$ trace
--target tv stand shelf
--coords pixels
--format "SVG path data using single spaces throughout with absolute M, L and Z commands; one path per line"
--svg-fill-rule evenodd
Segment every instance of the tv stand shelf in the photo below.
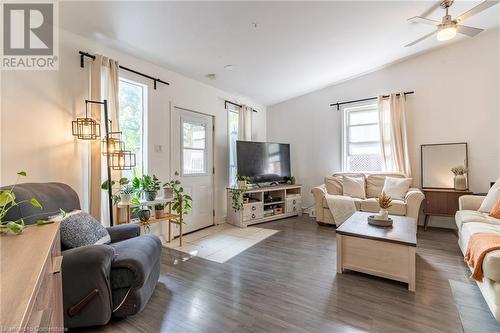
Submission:
M 239 210 L 235 212 L 232 206 L 232 198 L 229 190 L 238 188 L 227 188 L 227 209 L 228 223 L 243 228 L 250 225 L 301 215 L 301 185 L 286 185 L 280 184 L 280 185 L 250 188 L 242 192 L 241 201 L 243 197 L 251 197 L 253 201 L 243 202 L 243 207 Z M 268 201 L 268 198 L 275 198 L 276 201 Z M 273 208 L 273 215 L 267 215 Z

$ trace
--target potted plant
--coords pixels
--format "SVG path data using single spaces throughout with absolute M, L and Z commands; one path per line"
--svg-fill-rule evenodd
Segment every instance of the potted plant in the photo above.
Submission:
M 173 180 L 164 184 L 163 185 L 164 194 L 164 198 L 172 198 L 174 193 L 173 190 L 175 186 L 180 184 L 181 183 L 177 180 Z
M 137 214 L 139 219 L 144 227 L 145 232 L 149 232 L 150 230 L 150 225 L 149 221 L 151 217 L 151 207 L 146 205 L 142 204 L 137 197 L 135 197 L 131 199 L 131 203 L 138 206 L 133 209 L 133 212 Z
M 15 186 L 17 185 L 21 177 L 25 177 L 28 175 L 24 170 L 17 173 L 18 176 L 15 182 L 10 189 L 0 192 L 0 233 L 6 233 L 14 235 L 21 234 L 26 227 L 24 222 L 24 218 L 28 218 L 36 216 L 41 214 L 36 214 L 29 216 L 13 221 L 5 220 L 8 212 L 14 207 L 28 204 L 43 211 L 42 206 L 36 198 L 33 198 L 20 201 L 16 201 L 16 197 L 14 191 Z M 53 223 L 53 221 L 45 220 L 38 220 L 35 225 L 41 225 Z M 59 211 L 64 218 L 65 211 L 59 210 Z
M 173 196 L 172 209 L 180 218 L 180 222 L 183 223 L 182 216 L 188 214 L 192 207 L 192 197 L 189 195 L 184 193 L 184 190 L 182 186 L 180 186 L 180 182 L 174 185 L 173 190 Z
M 232 207 L 235 212 L 239 211 L 243 206 L 243 201 L 242 194 L 247 190 L 245 189 L 236 188 L 232 188 L 229 190 L 232 202 Z
M 392 203 L 392 198 L 384 192 L 383 192 L 378 196 L 377 201 L 381 209 L 380 208 L 379 214 L 375 217 L 378 219 L 387 221 L 388 219 L 388 208 L 392 206 L 391 201 Z
M 135 191 L 134 187 L 129 184 L 128 178 L 122 176 L 118 182 L 111 180 L 111 189 L 117 183 L 121 186 L 119 190 L 112 194 L 113 203 L 116 205 L 120 202 L 124 204 L 129 204 L 131 199 L 132 195 Z M 101 184 L 101 189 L 107 191 L 109 190 L 109 184 L 108 179 Z
M 156 219 L 160 219 L 166 216 L 166 214 L 165 210 L 166 204 L 165 204 L 161 203 L 163 204 L 158 204 L 154 206 L 155 210 L 155 217 Z
M 249 180 L 250 182 L 250 178 L 248 176 L 236 175 L 237 180 L 237 184 L 238 188 L 245 188 L 246 190 Z
M 296 182 L 296 180 L 294 176 L 289 176 L 291 177 L 285 177 L 285 179 L 286 183 L 290 185 L 294 185 Z
M 151 176 L 147 175 L 143 175 L 142 177 L 135 177 L 132 182 L 132 186 L 137 192 L 138 197 L 141 193 L 144 194 L 144 199 L 147 201 L 155 201 L 157 193 L 161 187 L 161 183 L 155 175 Z
M 451 169 L 451 171 L 454 175 L 454 186 L 455 190 L 460 190 L 462 191 L 467 189 L 467 180 L 465 175 L 467 172 L 467 168 L 464 166 L 456 166 Z

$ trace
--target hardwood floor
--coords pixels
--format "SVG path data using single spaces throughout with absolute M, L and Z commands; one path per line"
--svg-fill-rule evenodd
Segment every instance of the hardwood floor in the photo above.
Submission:
M 225 263 L 221 264 L 196 257 L 189 258 L 174 250 L 164 249 L 162 260 L 162 273 L 156 290 L 145 310 L 138 315 L 121 320 L 113 320 L 109 325 L 88 330 L 95 332 L 324 332 L 463 332 L 458 313 L 448 279 L 469 283 L 467 277 L 469 273 L 457 244 L 457 238 L 452 230 L 437 229 L 419 230 L 417 249 L 416 293 L 409 292 L 405 284 L 352 272 L 341 275 L 336 274 L 336 251 L 335 228 L 327 226 L 319 226 L 308 217 L 298 217 L 259 225 L 259 227 L 275 229 L 280 231 Z

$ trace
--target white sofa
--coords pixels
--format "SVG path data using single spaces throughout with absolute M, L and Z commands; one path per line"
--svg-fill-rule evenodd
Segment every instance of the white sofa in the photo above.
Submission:
M 467 195 L 459 197 L 459 211 L 456 212 L 455 219 L 458 230 L 459 239 L 458 242 L 461 250 L 465 255 L 467 248 L 468 242 L 472 234 L 479 233 L 477 232 L 500 234 L 500 220 L 490 216 L 486 213 L 479 212 L 478 210 L 485 196 L 480 196 Z M 482 265 L 484 276 L 482 282 L 477 283 L 493 315 L 497 321 L 500 321 L 500 250 L 496 250 L 488 253 L 485 257 Z
M 365 177 L 366 193 L 366 199 L 354 198 L 356 208 L 358 211 L 373 212 L 378 212 L 380 209 L 376 200 L 377 196 L 381 193 L 386 176 L 403 178 L 404 175 L 397 173 L 336 173 L 331 176 L 325 177 L 325 183 L 310 190 L 314 196 L 315 204 L 316 221 L 319 223 L 332 224 L 336 224 L 325 199 L 325 194 L 342 195 L 342 176 Z M 414 188 L 410 188 L 406 195 L 404 200 L 393 200 L 392 205 L 389 209 L 389 213 L 395 215 L 400 215 L 412 217 L 417 221 L 424 195 L 419 189 Z

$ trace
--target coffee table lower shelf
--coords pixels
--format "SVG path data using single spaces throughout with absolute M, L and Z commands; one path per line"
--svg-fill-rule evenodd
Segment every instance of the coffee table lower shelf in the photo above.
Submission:
M 359 237 L 343 235 L 337 233 L 336 237 L 337 241 L 337 273 L 342 274 L 345 269 L 364 273 L 407 283 L 409 291 L 415 291 L 415 253 L 416 247 L 407 245 Z

